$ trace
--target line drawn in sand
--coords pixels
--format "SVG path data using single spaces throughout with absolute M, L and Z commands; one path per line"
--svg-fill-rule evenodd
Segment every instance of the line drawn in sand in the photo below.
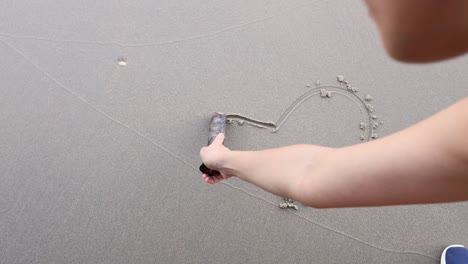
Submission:
M 337 78 L 339 85 L 327 85 L 319 86 L 310 89 L 304 93 L 291 103 L 289 107 L 282 113 L 276 122 L 259 120 L 239 113 L 227 113 L 226 116 L 228 124 L 232 124 L 236 121 L 239 125 L 248 124 L 260 128 L 268 129 L 273 133 L 279 131 L 285 122 L 298 107 L 309 98 L 316 95 L 320 95 L 321 98 L 330 99 L 335 94 L 346 97 L 354 102 L 359 108 L 362 114 L 366 116 L 366 121 L 359 124 L 357 127 L 364 131 L 367 131 L 367 136 L 363 135 L 359 136 L 361 141 L 367 141 L 379 138 L 375 131 L 383 122 L 382 121 L 378 122 L 377 117 L 374 113 L 374 106 L 370 103 L 373 99 L 369 94 L 362 98 L 357 95 L 358 89 L 350 84 L 344 77 L 343 75 L 338 75 Z M 306 85 L 306 87 L 310 87 L 310 85 Z M 321 84 L 318 80 L 317 83 Z

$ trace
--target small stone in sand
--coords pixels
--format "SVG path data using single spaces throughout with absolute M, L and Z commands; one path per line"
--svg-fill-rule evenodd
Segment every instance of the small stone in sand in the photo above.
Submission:
M 363 135 L 361 135 L 360 138 L 361 141 L 365 140 L 365 136 Z
M 384 124 L 384 121 L 380 121 L 380 124 Z
M 320 80 L 317 80 L 315 83 L 316 86 L 319 86 L 320 84 Z
M 287 198 L 283 198 L 285 202 L 284 203 L 280 203 L 279 206 L 282 209 L 290 208 L 294 208 L 296 210 L 300 209 L 299 208 L 295 203 L 294 205 L 295 201 L 294 200 Z
M 327 97 L 327 91 L 324 89 L 320 89 L 320 95 L 323 99 L 323 97 Z
M 351 90 L 352 92 L 357 93 L 359 91 L 356 87 L 352 87 Z
M 337 78 L 339 82 L 344 82 L 345 81 L 345 77 L 342 75 L 338 75 Z
M 117 59 L 118 65 L 122 67 L 126 66 L 127 64 L 125 60 L 126 59 L 121 56 L 120 55 Z
M 365 100 L 370 102 L 371 101 L 374 99 L 368 94 L 367 96 L 366 94 Z
M 374 114 L 372 114 L 370 115 L 372 119 L 377 119 L 377 116 Z
M 377 139 L 378 137 L 378 135 L 374 133 L 373 135 L 372 133 L 372 139 Z
M 310 87 L 311 85 L 310 84 L 306 84 L 306 87 Z
M 238 125 L 243 125 L 244 123 L 244 121 L 243 120 L 239 120 L 237 121 Z
M 365 123 L 360 123 L 360 129 L 363 130 L 367 128 L 365 127 L 367 127 Z
M 377 129 L 379 125 L 379 123 L 375 121 L 374 120 L 372 125 L 374 129 Z
M 372 105 L 370 104 L 366 104 L 366 107 L 369 112 L 373 112 L 374 109 Z

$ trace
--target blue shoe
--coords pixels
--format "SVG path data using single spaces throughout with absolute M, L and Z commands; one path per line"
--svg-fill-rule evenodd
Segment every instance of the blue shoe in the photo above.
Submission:
M 442 254 L 441 259 L 441 264 L 468 264 L 468 249 L 466 248 L 462 245 L 452 245 L 445 248 L 445 249 Z

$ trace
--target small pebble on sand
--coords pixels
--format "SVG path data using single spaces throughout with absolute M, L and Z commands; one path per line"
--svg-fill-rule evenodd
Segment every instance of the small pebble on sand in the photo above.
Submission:
M 372 125 L 374 129 L 377 129 L 379 125 L 379 123 L 375 121 L 374 120 Z
M 126 59 L 121 56 L 120 55 L 117 59 L 118 65 L 122 67 L 126 66 L 127 64 L 125 60 Z
M 327 91 L 325 89 L 321 89 L 320 92 L 320 96 L 323 97 L 327 97 Z

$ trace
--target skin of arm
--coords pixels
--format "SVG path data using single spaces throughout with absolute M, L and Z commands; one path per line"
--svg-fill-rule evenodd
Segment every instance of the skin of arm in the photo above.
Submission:
M 231 151 L 222 145 L 224 135 L 220 134 L 211 146 L 200 149 L 201 160 L 210 168 L 220 171 L 221 175 L 217 177 L 202 176 L 209 184 L 234 176 L 258 186 L 277 195 L 294 199 L 306 205 L 319 208 L 392 205 L 448 202 L 468 200 L 468 104 L 468 97 L 443 111 L 413 126 L 382 139 L 343 148 L 330 148 L 313 145 L 296 145 L 274 149 L 258 151 Z

